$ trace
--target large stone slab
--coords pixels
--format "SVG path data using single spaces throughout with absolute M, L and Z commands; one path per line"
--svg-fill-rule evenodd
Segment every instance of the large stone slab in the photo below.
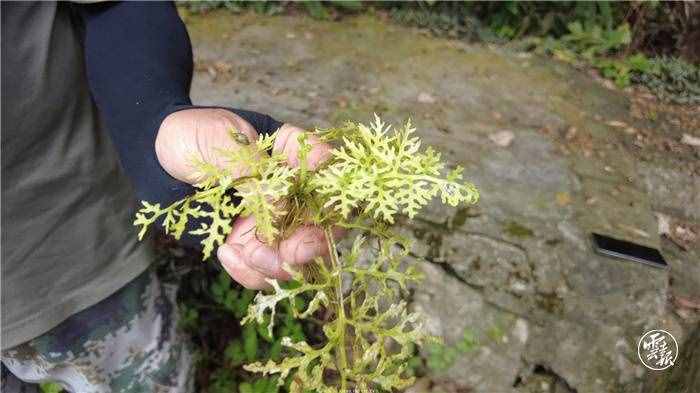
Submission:
M 461 164 L 483 195 L 478 207 L 459 210 L 431 204 L 419 220 L 403 222 L 403 231 L 417 239 L 414 256 L 426 259 L 426 282 L 414 289 L 412 306 L 428 315 L 428 328 L 454 346 L 469 328 L 481 342 L 477 350 L 458 359 L 446 372 L 427 375 L 441 389 L 489 393 L 512 392 L 640 392 L 647 374 L 636 358 L 637 339 L 649 328 L 665 328 L 682 337 L 687 333 L 667 312 L 668 272 L 594 254 L 589 240 L 592 230 L 658 247 L 660 243 L 652 207 L 695 220 L 698 216 L 698 179 L 668 166 L 639 166 L 624 142 L 629 138 L 612 120 L 654 129 L 652 124 L 630 118 L 627 96 L 602 87 L 587 74 L 551 60 L 485 46 L 436 39 L 365 16 L 345 19 L 342 23 L 320 22 L 298 17 L 268 17 L 215 13 L 188 19 L 198 66 L 192 94 L 198 104 L 228 105 L 270 113 L 278 119 L 304 126 L 325 126 L 344 119 L 369 120 L 374 111 L 393 123 L 411 117 L 425 142 L 438 148 L 452 165 Z M 697 251 L 670 250 L 669 255 L 685 296 L 700 296 Z M 511 143 L 498 146 L 489 136 L 505 131 L 513 134 Z M 430 389 L 431 383 L 421 383 L 417 389 Z

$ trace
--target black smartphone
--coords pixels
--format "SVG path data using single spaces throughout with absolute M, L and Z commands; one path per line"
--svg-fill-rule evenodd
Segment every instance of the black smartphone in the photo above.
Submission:
M 646 264 L 659 268 L 666 268 L 667 264 L 661 253 L 656 249 L 633 243 L 628 241 L 617 239 L 596 233 L 592 233 L 593 240 L 595 251 L 602 255 L 616 257 Z

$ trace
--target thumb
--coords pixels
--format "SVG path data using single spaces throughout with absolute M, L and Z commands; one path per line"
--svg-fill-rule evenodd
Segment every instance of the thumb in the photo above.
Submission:
M 296 168 L 299 164 L 299 156 L 300 144 L 298 140 L 298 136 L 305 132 L 303 129 L 289 124 L 284 124 L 277 132 L 275 143 L 273 147 L 273 151 L 283 153 L 287 158 L 288 165 Z M 312 170 L 316 168 L 323 162 L 330 158 L 331 154 L 331 147 L 328 143 L 322 142 L 316 135 L 309 134 L 307 138 L 307 143 L 312 146 L 307 158 L 307 165 Z
M 211 108 L 194 108 L 175 112 L 166 117 L 161 124 L 156 138 L 155 147 L 157 157 L 160 164 L 170 175 L 179 180 L 192 184 L 203 180 L 194 163 L 203 162 L 221 168 L 227 167 L 227 163 L 220 150 L 233 150 L 243 148 L 242 144 L 232 139 L 229 133 L 234 130 L 245 135 L 248 142 L 253 143 L 257 138 L 257 132 L 249 123 L 239 116 L 225 109 Z M 236 177 L 245 176 L 246 168 L 230 168 Z

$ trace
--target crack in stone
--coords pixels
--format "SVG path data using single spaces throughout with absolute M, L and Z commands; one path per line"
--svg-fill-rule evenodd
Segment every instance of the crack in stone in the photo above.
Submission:
M 548 377 L 552 378 L 553 384 L 558 384 L 565 389 L 565 393 L 578 393 L 577 389 L 573 388 L 566 379 L 559 374 L 554 371 L 550 368 L 542 364 L 535 364 L 532 370 L 532 375 L 539 375 Z M 515 388 L 519 387 L 524 385 L 523 377 L 522 375 L 518 375 L 512 385 Z

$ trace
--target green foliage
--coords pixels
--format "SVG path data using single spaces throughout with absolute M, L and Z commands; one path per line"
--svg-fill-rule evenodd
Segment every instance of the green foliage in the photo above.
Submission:
M 323 5 L 321 1 L 306 1 L 302 3 L 311 17 L 318 19 L 328 19 L 328 14 L 326 9 Z
M 423 149 L 410 122 L 400 129 L 392 129 L 377 118 L 369 125 L 349 122 L 340 127 L 314 131 L 320 139 L 335 145 L 328 160 L 316 171 L 311 171 L 303 164 L 295 169 L 284 165 L 285 158 L 277 154 L 266 155 L 275 137 L 262 137 L 255 143 L 241 143 L 234 149 L 220 152 L 228 161 L 227 168 L 216 168 L 197 162 L 202 178 L 195 194 L 164 208 L 145 203 L 134 224 L 141 227 L 140 236 L 162 216 L 165 231 L 175 237 L 181 236 L 189 217 L 212 220 L 190 233 L 203 236 L 204 259 L 222 242 L 234 216 L 255 216 L 258 236 L 272 245 L 301 223 L 309 222 L 324 228 L 330 261 L 318 260 L 298 272 L 287 267 L 294 280 L 284 285 L 270 279 L 271 292 L 258 292 L 251 302 L 245 291 L 234 290 L 223 274 L 210 287 L 216 303 L 235 315 L 241 315 L 242 305 L 248 303 L 241 338 L 228 343 L 225 352 L 226 360 L 232 365 L 264 359 L 244 365 L 244 370 L 275 376 L 275 386 L 281 387 L 288 383 L 292 392 L 312 391 L 331 392 L 352 388 L 393 390 L 405 388 L 413 382 L 407 362 L 413 356 L 414 345 L 440 341 L 424 332 L 420 316 L 410 311 L 400 298 L 421 276 L 415 266 L 406 261 L 411 245 L 406 239 L 393 233 L 390 227 L 399 213 L 411 218 L 433 198 L 439 196 L 443 203 L 454 206 L 477 202 L 478 194 L 474 186 L 461 180 L 463 168 L 446 169 L 439 154 L 430 148 Z M 331 229 L 334 225 L 357 231 L 351 249 L 341 255 Z M 302 336 L 299 321 L 314 321 L 323 316 L 322 337 L 310 343 Z M 311 147 L 302 133 L 299 160 L 303 163 Z M 260 341 L 272 342 L 267 358 L 261 356 Z M 234 177 L 241 167 L 247 167 L 246 177 Z M 254 389 L 256 385 L 240 384 L 239 391 Z M 230 192 L 241 199 L 234 206 Z M 277 310 L 286 310 L 283 318 Z
M 236 392 L 247 387 L 242 382 L 251 382 L 250 386 L 255 389 L 260 389 L 259 376 L 243 370 L 242 366 L 247 363 L 271 359 L 277 361 L 283 356 L 282 337 L 289 337 L 295 342 L 306 340 L 306 330 L 312 333 L 318 329 L 314 326 L 305 327 L 295 318 L 288 304 L 282 304 L 276 315 L 276 322 L 272 337 L 268 332 L 269 315 L 264 319 L 262 324 L 255 323 L 240 327 L 240 319 L 244 317 L 255 295 L 255 291 L 243 288 L 222 271 L 209 264 L 202 264 L 198 261 L 192 261 L 195 269 L 180 279 L 185 287 L 180 292 L 179 304 L 180 308 L 180 327 L 189 333 L 196 345 L 197 383 L 199 390 L 213 393 Z M 276 391 L 277 378 L 266 378 L 271 386 L 259 391 Z M 306 299 L 298 298 L 297 307 L 302 307 Z M 174 262 L 171 258 L 167 263 L 166 269 Z M 288 379 L 285 383 L 286 387 L 292 381 Z
M 573 22 L 567 25 L 569 32 L 561 37 L 564 46 L 589 60 L 599 56 L 611 54 L 617 50 L 627 45 L 631 42 L 631 35 L 629 25 L 623 24 L 615 28 L 604 28 L 596 24 L 583 24 L 579 22 Z
M 381 218 L 384 222 L 393 223 L 393 217 L 398 211 L 413 218 L 420 208 L 428 203 L 433 197 L 440 195 L 442 202 L 455 206 L 461 203 L 475 203 L 478 194 L 472 184 L 458 182 L 463 170 L 460 166 L 449 172 L 445 178 L 440 177 L 444 165 L 440 160 L 440 154 L 429 148 L 419 153 L 420 141 L 411 135 L 416 131 L 409 122 L 400 130 L 391 136 L 387 135 L 389 129 L 377 117 L 374 123 L 368 127 L 361 124 L 350 124 L 338 130 L 330 130 L 320 134 L 327 139 L 342 138 L 344 146 L 332 151 L 335 160 L 328 167 L 322 170 L 312 183 L 326 200 L 324 207 L 332 206 L 335 210 L 341 213 L 343 219 L 347 219 L 351 211 L 362 206 L 362 213 L 370 215 L 375 219 Z
M 585 24 L 574 22 L 568 25 L 569 32 L 558 39 L 549 37 L 545 39 L 533 38 L 527 40 L 528 44 L 534 45 L 536 51 L 552 55 L 558 59 L 578 65 L 590 65 L 598 69 L 605 78 L 613 80 L 620 87 L 626 87 L 632 82 L 635 75 L 646 74 L 650 75 L 657 72 L 658 67 L 644 55 L 640 53 L 630 56 L 615 56 L 631 43 L 631 33 L 628 25 L 624 24 L 612 29 L 604 29 L 597 25 Z
M 260 159 L 272 146 L 275 140 L 270 136 L 262 136 L 253 144 L 240 144 L 240 149 L 221 152 L 230 164 L 228 169 L 217 168 L 204 162 L 194 162 L 203 180 L 196 185 L 197 193 L 163 208 L 158 204 L 153 204 L 143 201 L 143 206 L 137 214 L 133 225 L 140 226 L 139 239 L 143 238 L 149 226 L 161 219 L 165 233 L 179 240 L 184 232 L 188 221 L 193 218 L 208 220 L 202 223 L 200 228 L 189 231 L 190 234 L 204 236 L 202 242 L 204 259 L 209 258 L 214 248 L 223 243 L 225 237 L 231 230 L 231 220 L 238 215 L 256 217 L 258 236 L 269 242 L 273 241 L 278 232 L 274 221 L 285 213 L 271 202 L 286 195 L 296 171 L 282 164 L 286 159 L 279 153 Z M 235 168 L 244 168 L 250 169 L 250 175 L 234 179 Z M 235 187 L 235 195 L 243 200 L 234 206 L 232 196 L 226 193 Z
M 180 316 L 179 325 L 182 329 L 187 330 L 195 329 L 199 322 L 199 312 L 196 308 L 185 305 L 179 305 L 179 314 Z
M 211 374 L 210 380 L 210 384 L 207 390 L 208 393 L 228 393 L 235 392 L 238 386 L 234 377 L 228 370 L 223 368 L 215 371 Z
M 638 75 L 651 75 L 657 73 L 657 69 L 652 61 L 642 54 L 637 54 L 632 56 L 620 58 L 598 58 L 591 60 L 591 64 L 595 67 L 600 70 L 603 76 L 614 81 L 618 87 L 625 87 L 631 84 L 633 76 Z
M 267 15 L 273 15 L 278 14 L 284 11 L 286 7 L 292 6 L 294 2 L 285 2 L 265 0 L 252 1 L 240 0 L 186 1 L 177 1 L 178 6 L 185 7 L 189 12 L 200 13 L 204 13 L 216 9 L 224 9 L 236 13 L 242 12 L 246 9 L 250 9 L 257 13 Z M 302 9 L 310 16 L 317 19 L 326 19 L 330 18 L 333 12 L 353 12 L 361 10 L 363 6 L 361 1 L 357 0 L 330 0 L 324 1 L 313 0 L 309 1 L 299 2 L 298 6 Z
M 653 68 L 654 72 L 644 72 L 633 75 L 633 80 L 638 83 L 643 84 L 659 97 L 663 100 L 679 104 L 687 104 L 696 105 L 700 104 L 700 67 L 688 63 L 678 59 L 666 57 L 661 57 L 650 61 Z
M 669 55 L 683 55 L 696 62 L 698 58 L 691 34 L 695 31 L 700 8 L 681 2 L 625 2 L 591 1 L 556 2 L 528 1 L 475 2 L 431 1 L 410 2 L 312 1 L 298 3 L 226 1 L 183 2 L 192 12 L 200 12 L 215 8 L 224 8 L 237 12 L 247 7 L 264 14 L 275 14 L 290 8 L 297 8 L 317 19 L 329 19 L 345 13 L 364 10 L 388 12 L 392 20 L 398 23 L 426 29 L 435 35 L 468 40 L 502 43 L 510 42 L 516 46 L 535 46 L 540 51 L 576 65 L 591 66 L 620 87 L 625 87 L 633 83 L 643 84 L 663 100 L 681 104 L 697 103 L 696 83 L 692 74 L 688 77 L 686 64 L 676 58 L 670 61 Z M 662 69 L 665 63 L 671 68 Z M 660 55 L 664 55 L 655 60 L 649 60 Z
M 437 373 L 447 371 L 461 355 L 463 356 L 472 351 L 477 347 L 478 343 L 471 330 L 465 330 L 462 339 L 454 345 L 447 346 L 443 344 L 432 344 L 427 347 L 428 356 L 426 362 L 427 367 L 431 370 Z
M 39 387 L 42 393 L 60 393 L 64 391 L 60 385 L 56 383 L 43 383 L 39 385 Z
M 279 388 L 274 379 L 270 378 L 261 378 L 252 383 L 248 382 L 244 382 L 239 385 L 238 393 L 278 393 Z
M 483 27 L 481 22 L 472 16 L 463 12 L 449 12 L 423 8 L 407 7 L 396 7 L 390 10 L 390 15 L 393 21 L 400 24 L 429 30 L 433 34 L 438 36 L 464 39 L 470 41 L 491 41 L 495 36 L 491 31 Z
M 557 37 L 567 32 L 567 26 L 572 23 L 583 23 L 600 26 L 605 29 L 611 29 L 617 22 L 617 17 L 621 12 L 621 7 L 606 1 L 580 2 L 524 2 L 511 0 L 502 2 L 486 3 L 474 3 L 472 12 L 480 17 L 498 35 L 507 39 L 517 39 L 527 36 L 550 36 Z
M 699 13 L 681 3 L 665 2 L 610 2 L 606 1 L 576 2 L 540 2 L 503 1 L 499 2 L 424 2 L 396 5 L 391 10 L 392 19 L 400 23 L 425 28 L 438 35 L 477 41 L 513 41 L 514 46 L 535 47 L 538 51 L 577 65 L 594 67 L 606 78 L 612 80 L 620 88 L 634 83 L 644 84 L 662 100 L 683 104 L 697 103 L 697 84 L 692 65 L 674 58 L 662 57 L 653 60 L 647 57 L 665 53 L 693 52 L 693 47 L 685 37 L 693 31 Z
M 284 5 L 280 2 L 263 0 L 256 1 L 236 0 L 203 0 L 199 1 L 177 0 L 176 2 L 179 7 L 184 7 L 189 11 L 195 13 L 205 13 L 212 10 L 219 9 L 225 9 L 234 13 L 240 13 L 248 8 L 260 14 L 269 15 L 273 15 L 281 13 L 284 9 Z
M 512 1 L 490 2 L 449 2 L 440 1 L 436 2 L 393 3 L 391 12 L 394 19 L 400 22 L 427 28 L 440 35 L 446 35 L 491 41 L 498 38 L 502 40 L 514 40 L 529 36 L 543 37 L 548 36 L 556 38 L 568 32 L 567 25 L 573 22 L 595 24 L 607 29 L 619 24 L 623 15 L 625 15 L 626 6 L 605 1 L 587 2 L 532 2 Z

